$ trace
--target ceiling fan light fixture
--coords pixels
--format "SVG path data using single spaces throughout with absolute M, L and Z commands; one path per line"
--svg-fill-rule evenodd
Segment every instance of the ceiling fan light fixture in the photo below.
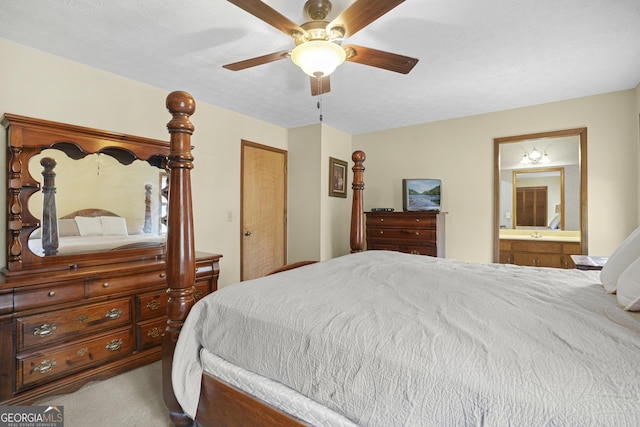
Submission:
M 304 71 L 308 75 L 314 77 L 322 77 L 330 75 L 337 67 L 345 61 L 346 57 L 346 52 L 342 47 L 332 42 L 324 40 L 312 40 L 298 45 L 291 53 L 292 61 Z

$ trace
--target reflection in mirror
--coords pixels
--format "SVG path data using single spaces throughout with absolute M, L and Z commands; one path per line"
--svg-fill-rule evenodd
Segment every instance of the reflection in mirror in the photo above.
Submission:
M 530 170 L 514 170 L 512 184 L 513 189 L 512 216 L 511 227 L 507 223 L 500 228 L 535 228 L 540 227 L 555 230 L 565 230 L 566 219 L 564 212 L 565 201 L 564 196 L 564 168 L 545 168 Z M 576 218 L 575 225 L 579 227 L 579 218 Z M 509 216 L 511 212 L 506 211 L 505 217 Z
M 136 247 L 143 247 L 164 244 L 166 228 L 161 219 L 166 206 L 161 185 L 166 182 L 166 172 L 144 161 L 132 159 L 126 166 L 105 153 L 92 154 L 73 159 L 59 149 L 46 149 L 29 160 L 29 173 L 35 179 L 44 182 L 42 162 L 53 165 L 55 187 L 53 191 L 55 199 L 54 211 L 51 215 L 51 201 L 45 203 L 46 194 L 52 192 L 43 185 L 42 192 L 29 198 L 29 211 L 36 215 L 40 214 L 42 227 L 34 230 L 29 239 L 29 249 L 38 256 L 51 255 L 64 255 Z M 47 236 L 45 223 L 50 222 L 49 216 L 53 217 L 58 236 Z M 58 239 L 57 248 L 51 248 L 49 241 Z
M 586 253 L 587 244 L 586 221 L 586 128 L 550 132 L 494 139 L 494 208 L 494 261 L 498 262 L 500 258 L 499 239 L 537 240 L 579 242 L 582 253 Z

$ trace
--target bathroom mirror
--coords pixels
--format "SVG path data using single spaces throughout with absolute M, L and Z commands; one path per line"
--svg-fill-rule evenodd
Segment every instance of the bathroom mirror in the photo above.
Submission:
M 586 162 L 587 132 L 586 128 L 564 130 L 498 138 L 494 140 L 494 262 L 499 262 L 500 238 L 501 234 L 525 239 L 529 236 L 563 239 L 569 236 L 580 242 L 581 252 L 587 254 L 587 181 Z

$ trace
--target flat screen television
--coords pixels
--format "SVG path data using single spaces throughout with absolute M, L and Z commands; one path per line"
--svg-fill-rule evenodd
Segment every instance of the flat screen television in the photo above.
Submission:
M 403 179 L 403 211 L 440 211 L 442 202 L 442 184 L 440 179 Z

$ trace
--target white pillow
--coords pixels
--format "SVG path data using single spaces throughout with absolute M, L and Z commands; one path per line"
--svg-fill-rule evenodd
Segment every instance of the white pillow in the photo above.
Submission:
M 558 214 L 550 221 L 548 227 L 551 229 L 557 229 L 559 226 L 561 218 L 560 214 Z
M 142 222 L 140 221 L 128 221 L 127 224 L 127 234 L 130 235 L 134 235 L 141 234 L 142 232 Z
M 640 257 L 640 227 L 639 227 L 631 233 L 613 253 L 606 262 L 600 274 L 600 279 L 606 290 L 610 293 L 615 293 L 616 291 L 618 278 L 628 266 Z
M 86 217 L 76 216 L 75 219 L 77 225 L 81 236 L 94 236 L 103 235 L 102 224 L 100 217 Z
M 618 280 L 617 285 L 617 301 L 625 310 L 634 311 L 640 311 L 640 258 L 639 258 L 623 271 Z
M 78 225 L 74 219 L 58 219 L 58 228 L 59 236 L 61 237 L 76 236 L 80 236 Z
M 124 236 L 128 235 L 126 222 L 125 218 L 113 216 L 101 216 L 102 226 L 103 235 L 108 236 Z

